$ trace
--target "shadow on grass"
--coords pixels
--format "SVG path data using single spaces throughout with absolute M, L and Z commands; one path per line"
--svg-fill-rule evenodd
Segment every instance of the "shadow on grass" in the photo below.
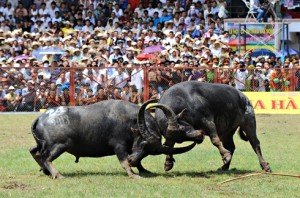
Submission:
M 62 173 L 64 177 L 68 178 L 72 178 L 74 177 L 79 178 L 83 177 L 96 176 L 127 176 L 127 173 L 125 172 L 99 172 L 85 171 L 81 171 L 79 172 L 74 172 Z
M 174 171 L 166 173 L 141 173 L 140 175 L 145 178 L 160 177 L 158 176 L 168 178 L 185 176 L 193 178 L 209 178 L 220 175 L 236 176 L 241 175 L 252 173 L 256 172 L 255 171 L 249 170 L 244 170 L 232 169 L 228 171 L 219 171 L 221 170 L 209 171 L 200 172 L 192 171 L 182 171 L 184 172 Z M 127 176 L 126 172 L 96 172 L 86 171 L 83 171 L 79 172 L 63 173 L 63 176 L 72 178 L 75 177 L 79 178 L 83 177 L 94 176 Z

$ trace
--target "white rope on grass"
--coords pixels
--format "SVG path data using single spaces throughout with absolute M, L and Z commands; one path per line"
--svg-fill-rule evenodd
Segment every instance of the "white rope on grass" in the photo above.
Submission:
M 281 173 L 273 173 L 262 171 L 263 172 L 254 173 L 245 175 L 230 179 L 226 180 L 222 182 L 218 183 L 219 185 L 230 182 L 242 179 L 249 177 L 261 175 L 263 174 L 277 176 L 284 176 L 298 178 L 300 179 L 300 175 L 296 175 Z

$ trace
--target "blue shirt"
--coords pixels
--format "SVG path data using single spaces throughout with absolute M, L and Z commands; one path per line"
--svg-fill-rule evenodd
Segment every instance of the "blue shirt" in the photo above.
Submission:
M 160 19 L 160 23 L 165 23 L 163 22 L 169 21 L 173 19 L 173 17 L 169 15 L 165 15 L 167 16 L 161 16 Z

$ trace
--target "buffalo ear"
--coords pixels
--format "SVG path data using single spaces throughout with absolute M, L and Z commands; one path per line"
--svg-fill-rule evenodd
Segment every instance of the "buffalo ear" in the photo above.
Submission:
M 176 119 L 179 119 L 183 117 L 183 114 L 187 111 L 186 107 L 185 109 L 183 109 L 180 113 L 176 115 Z
M 133 132 L 134 136 L 139 136 L 140 135 L 139 130 L 140 129 L 136 129 L 131 127 L 131 131 Z

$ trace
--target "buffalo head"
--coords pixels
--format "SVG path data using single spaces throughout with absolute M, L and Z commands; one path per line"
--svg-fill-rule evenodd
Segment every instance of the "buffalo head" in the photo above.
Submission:
M 162 110 L 166 116 L 168 121 L 166 131 L 164 132 L 166 140 L 170 140 L 177 143 L 181 143 L 185 141 L 193 141 L 197 143 L 202 143 L 204 139 L 205 134 L 204 132 L 200 130 L 196 130 L 188 123 L 180 119 L 184 113 L 185 113 L 186 109 L 183 109 L 180 113 L 176 115 L 171 108 L 163 104 L 155 104 L 151 105 L 151 108 L 158 108 Z
M 150 154 L 151 155 L 168 154 L 166 155 L 173 154 L 180 154 L 188 151 L 192 149 L 195 145 L 195 143 L 185 147 L 178 148 L 174 148 L 166 146 L 162 144 L 162 136 L 160 132 L 159 128 L 154 118 L 149 114 L 145 114 L 146 106 L 151 103 L 156 102 L 156 100 L 149 100 L 142 105 L 139 110 L 137 119 L 138 123 L 138 129 L 132 129 L 135 136 L 132 150 L 132 154 L 128 157 L 128 161 L 131 166 L 137 166 L 137 163 L 141 161 L 145 157 Z M 148 122 L 152 125 L 146 124 L 148 120 L 153 120 L 153 122 Z

